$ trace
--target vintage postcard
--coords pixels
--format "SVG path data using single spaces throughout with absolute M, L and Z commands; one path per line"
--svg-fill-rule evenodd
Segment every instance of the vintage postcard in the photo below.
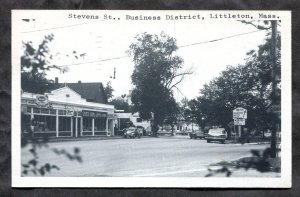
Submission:
M 188 11 L 70 10 L 12 10 L 12 187 L 147 187 L 218 188 L 291 188 L 291 11 Z

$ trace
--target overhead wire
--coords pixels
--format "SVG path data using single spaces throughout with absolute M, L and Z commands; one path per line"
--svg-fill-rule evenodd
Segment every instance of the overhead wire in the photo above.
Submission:
M 216 39 L 206 41 L 198 42 L 190 44 L 189 44 L 178 46 L 178 48 L 181 48 L 193 46 L 203 44 L 215 42 L 220 41 L 231 38 L 241 36 L 258 32 L 264 30 L 259 30 L 243 33 L 237 34 L 229 36 L 223 37 Z M 71 64 L 59 66 L 60 67 L 78 65 L 84 64 L 95 63 L 100 62 L 113 60 L 127 58 L 131 56 L 123 56 L 121 57 L 116 57 L 105 59 L 96 60 L 87 62 L 84 62 Z
M 56 29 L 67 28 L 77 26 L 85 25 L 99 22 L 103 22 L 105 20 L 98 20 L 96 21 L 84 23 L 82 23 L 70 25 L 55 27 L 43 29 L 33 30 L 20 32 L 23 33 L 29 33 L 42 31 L 46 31 Z
M 202 44 L 210 43 L 223 40 L 231 38 L 245 35 L 258 32 L 260 31 L 264 31 L 260 29 L 260 30 L 253 31 L 244 33 L 237 34 L 225 37 L 220 38 L 207 41 L 200 42 L 184 45 L 178 46 L 178 48 L 181 48 L 191 46 Z

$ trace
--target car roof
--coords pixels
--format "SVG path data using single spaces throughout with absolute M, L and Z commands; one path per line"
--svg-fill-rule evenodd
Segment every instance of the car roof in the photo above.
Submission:
M 226 129 L 223 128 L 217 128 L 213 129 L 208 130 L 210 131 L 222 131 Z

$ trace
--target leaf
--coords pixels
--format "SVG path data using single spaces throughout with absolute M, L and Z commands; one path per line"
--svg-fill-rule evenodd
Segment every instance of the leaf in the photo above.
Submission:
M 30 164 L 34 166 L 36 166 L 38 162 L 36 159 L 33 159 L 29 161 L 28 164 Z

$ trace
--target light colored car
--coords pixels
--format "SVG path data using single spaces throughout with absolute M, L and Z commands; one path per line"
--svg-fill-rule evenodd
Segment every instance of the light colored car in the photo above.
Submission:
M 124 129 L 124 138 L 136 138 L 136 137 L 140 138 L 141 134 L 140 136 L 140 133 L 137 128 L 133 127 L 129 127 L 129 128 Z
M 212 141 L 218 141 L 222 143 L 224 143 L 227 138 L 227 133 L 225 129 L 223 128 L 214 128 L 216 129 L 211 129 L 209 130 L 207 135 L 206 136 L 207 143 L 210 143 Z

